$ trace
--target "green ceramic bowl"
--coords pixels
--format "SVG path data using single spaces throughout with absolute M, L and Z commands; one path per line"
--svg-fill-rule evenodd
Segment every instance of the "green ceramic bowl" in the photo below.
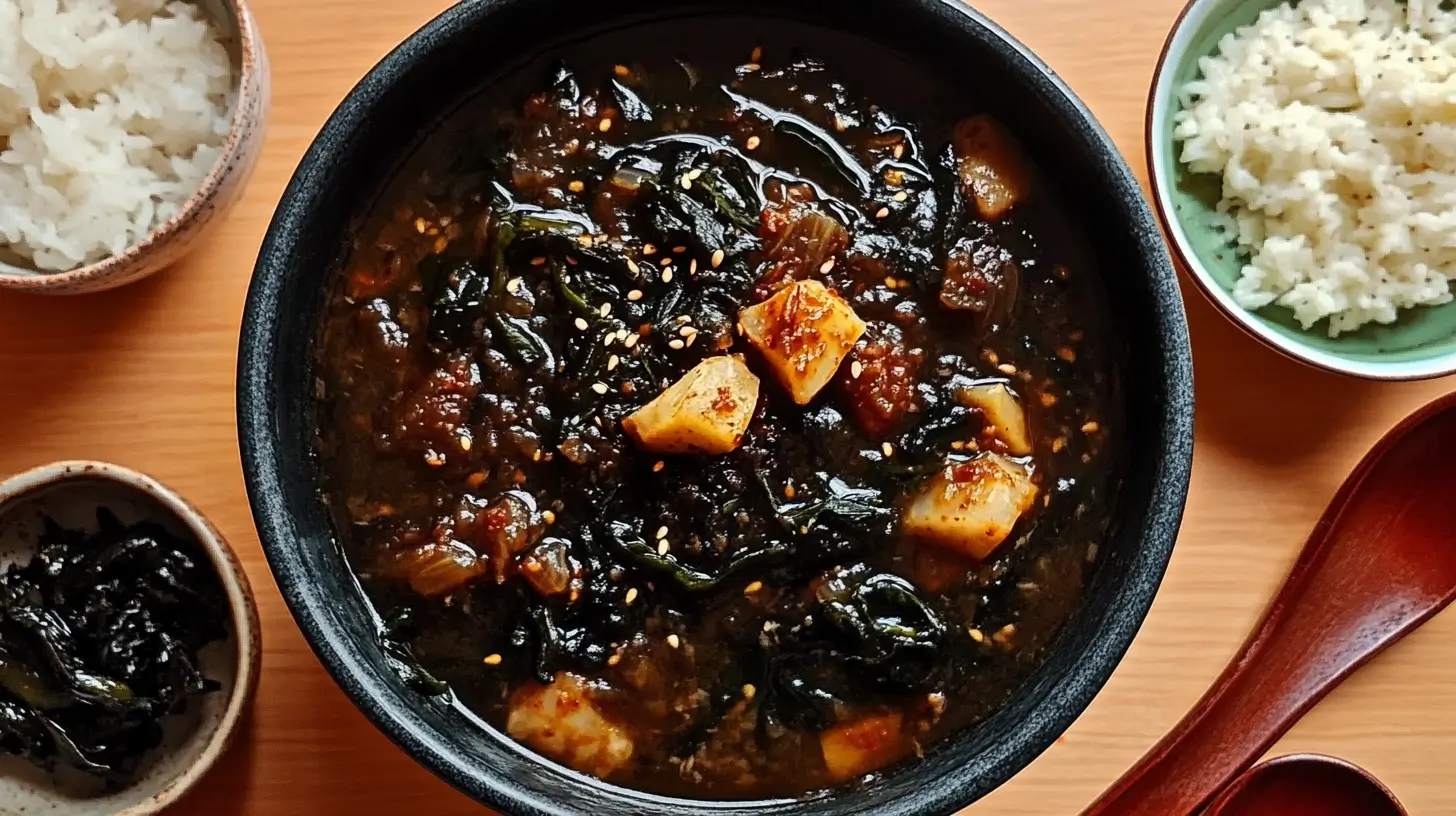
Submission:
M 1230 294 L 1244 260 L 1213 224 L 1214 208 L 1219 198 L 1220 181 L 1217 176 L 1192 173 L 1177 161 L 1178 145 L 1172 140 L 1173 117 L 1179 108 L 1177 89 L 1199 76 L 1199 59 L 1214 53 L 1222 36 L 1255 21 L 1262 11 L 1280 5 L 1281 0 L 1192 0 L 1174 25 L 1154 75 L 1147 116 L 1147 147 L 1156 208 L 1175 250 L 1205 295 L 1236 324 L 1281 354 L 1324 369 L 1370 379 L 1391 380 L 1424 379 L 1456 373 L 1456 302 L 1404 311 L 1397 322 L 1387 325 L 1372 324 L 1331 339 L 1323 322 L 1303 331 L 1289 309 L 1273 306 L 1253 312 L 1238 305 Z

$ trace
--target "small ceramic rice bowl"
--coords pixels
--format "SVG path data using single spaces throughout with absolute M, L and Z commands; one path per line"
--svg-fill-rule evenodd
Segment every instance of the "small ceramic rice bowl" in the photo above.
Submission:
M 1250 312 L 1232 294 L 1247 258 L 1236 249 L 1228 233 L 1227 218 L 1216 209 L 1222 192 L 1219 176 L 1195 173 L 1178 160 L 1182 145 L 1174 139 L 1174 118 L 1180 110 L 1180 88 L 1201 77 L 1200 59 L 1217 53 L 1222 37 L 1255 22 L 1262 12 L 1279 6 L 1283 0 L 1192 0 L 1174 24 L 1155 72 L 1147 113 L 1146 140 L 1156 209 L 1176 254 L 1206 297 L 1236 325 L 1278 353 L 1324 370 L 1375 380 L 1416 380 L 1456 373 L 1456 302 L 1404 309 L 1393 324 L 1370 323 L 1356 330 L 1329 337 L 1324 321 L 1303 330 L 1292 310 L 1275 304 Z
M 192 0 L 203 18 L 215 25 L 232 67 L 233 98 L 228 131 L 212 167 L 203 178 L 199 187 L 177 207 L 176 212 L 142 239 L 119 253 L 66 271 L 39 271 L 17 252 L 10 252 L 0 238 L 0 290 L 48 294 L 78 294 L 115 288 L 142 279 L 179 261 L 235 205 L 261 154 L 270 95 L 269 67 L 261 35 L 245 0 Z

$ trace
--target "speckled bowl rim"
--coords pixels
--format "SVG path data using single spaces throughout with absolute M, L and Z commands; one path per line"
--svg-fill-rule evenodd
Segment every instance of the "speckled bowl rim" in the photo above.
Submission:
M 238 29 L 240 61 L 235 87 L 237 93 L 226 139 L 215 162 L 198 187 L 184 201 L 173 216 L 151 231 L 146 237 L 117 254 L 97 262 L 61 272 L 36 271 L 31 273 L 9 272 L 0 264 L 0 290 L 37 293 L 52 289 L 65 289 L 92 278 L 105 278 L 113 268 L 134 262 L 192 218 L 219 187 L 242 144 L 244 128 L 243 112 L 252 108 L 255 96 L 267 93 L 267 83 L 250 83 L 246 79 L 267 66 L 259 57 L 263 45 L 253 16 L 245 0 L 220 0 L 232 15 Z
M 127 467 L 100 461 L 72 460 L 50 463 L 0 480 L 0 511 L 12 503 L 22 501 L 37 491 L 63 482 L 97 480 L 115 482 L 147 494 L 186 526 L 203 546 L 226 591 L 237 652 L 237 673 L 228 692 L 228 703 L 219 722 L 195 758 L 177 774 L 159 781 L 159 787 L 143 802 L 119 812 L 114 816 L 151 816 L 176 803 L 214 767 L 231 744 L 256 693 L 261 667 L 262 644 L 259 617 L 252 586 L 235 552 L 212 523 L 196 507 L 156 479 Z
M 605 814 L 840 814 L 874 812 L 877 816 L 944 815 L 967 805 L 1005 783 L 1055 742 L 1088 706 L 1115 670 L 1147 615 L 1173 551 L 1189 485 L 1193 452 L 1193 375 L 1187 325 L 1175 271 L 1142 190 L 1123 156 L 1087 107 L 1052 69 L 1000 26 L 961 0 L 869 0 L 830 3 L 814 0 L 773 6 L 784 13 L 865 14 L 864 7 L 914 9 L 962 46 L 974 42 L 995 55 L 1083 146 L 1107 199 L 1121 201 L 1118 241 L 1137 263 L 1138 321 L 1148 345 L 1140 354 L 1156 392 L 1141 395 L 1148 425 L 1136 500 L 1126 517 L 1128 543 L 1117 573 L 1106 580 L 1105 605 L 1082 612 L 1072 625 L 1087 634 L 1065 670 L 1034 682 L 1036 701 L 970 762 L 950 762 L 961 736 L 920 764 L 891 775 L 884 802 L 845 789 L 806 799 L 743 801 L 701 800 L 658 796 L 595 780 L 539 757 L 505 737 L 485 736 L 493 761 L 485 764 L 446 743 L 448 735 L 418 714 L 430 705 L 372 662 L 360 639 L 377 637 L 370 620 L 358 621 L 313 579 L 313 558 L 324 558 L 310 537 L 306 554 L 298 503 L 318 501 L 317 483 L 301 478 L 311 451 L 294 447 L 290 429 L 294 400 L 308 401 L 301 384 L 280 381 L 280 360 L 306 353 L 302 347 L 281 345 L 296 312 L 318 308 L 294 298 L 288 282 L 299 274 L 294 251 L 309 240 L 314 211 L 342 206 L 328 197 L 349 170 L 347 146 L 379 115 L 377 109 L 425 55 L 497 20 L 525 13 L 533 0 L 468 0 L 445 10 L 387 55 L 346 95 L 304 155 L 281 199 L 262 245 L 244 313 L 237 368 L 240 451 L 254 519 L 273 575 L 296 623 L 328 672 L 365 716 L 413 759 L 472 798 L 505 813 L 535 816 L 588 812 Z M 544 782 L 502 774 L 496 754 Z M 670 16 L 676 6 L 698 9 L 701 3 L 660 3 L 654 13 Z
M 1169 158 L 1160 148 L 1163 143 L 1159 125 L 1172 116 L 1176 94 L 1173 77 L 1176 57 L 1186 53 L 1200 23 L 1220 8 L 1247 0 L 1189 0 L 1180 12 L 1166 38 L 1155 67 L 1146 108 L 1144 137 L 1154 209 L 1168 237 L 1170 247 L 1205 299 L 1246 334 L 1288 359 L 1328 372 L 1377 381 L 1413 381 L 1439 378 L 1456 372 L 1456 354 L 1446 354 L 1423 360 L 1403 362 L 1362 361 L 1352 360 L 1298 342 L 1277 332 L 1241 306 L 1212 276 L 1199 259 L 1165 189 L 1173 183 Z

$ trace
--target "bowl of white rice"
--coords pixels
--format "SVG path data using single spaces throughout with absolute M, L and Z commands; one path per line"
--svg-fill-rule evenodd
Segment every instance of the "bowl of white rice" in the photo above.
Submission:
M 261 152 L 268 100 L 268 71 L 261 36 L 243 0 L 0 0 L 0 289 L 53 294 L 71 294 L 113 288 L 152 274 L 179 260 L 236 201 Z
M 1447 0 L 1192 0 L 1172 31 L 1155 75 L 1146 128 L 1155 202 L 1176 253 L 1210 301 L 1245 330 L 1283 354 L 1328 370 L 1374 379 L 1401 380 L 1431 378 L 1456 372 L 1456 50 L 1456 6 Z

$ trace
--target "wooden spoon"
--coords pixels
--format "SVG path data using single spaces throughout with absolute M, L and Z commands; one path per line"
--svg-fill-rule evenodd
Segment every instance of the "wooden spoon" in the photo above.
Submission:
M 1084 812 L 1084 816 L 1185 816 L 1196 812 L 1258 758 L 1304 714 L 1354 670 L 1444 608 L 1456 595 L 1456 397 L 1455 393 L 1430 404 L 1400 424 L 1375 446 L 1347 479 L 1316 526 L 1285 583 L 1251 637 L 1204 697 L 1160 743 Z
M 1255 766 L 1235 780 L 1210 806 L 1205 816 L 1408 816 L 1406 811 L 1391 792 L 1368 772 L 1344 760 L 1316 754 L 1297 754 L 1284 756 Z

